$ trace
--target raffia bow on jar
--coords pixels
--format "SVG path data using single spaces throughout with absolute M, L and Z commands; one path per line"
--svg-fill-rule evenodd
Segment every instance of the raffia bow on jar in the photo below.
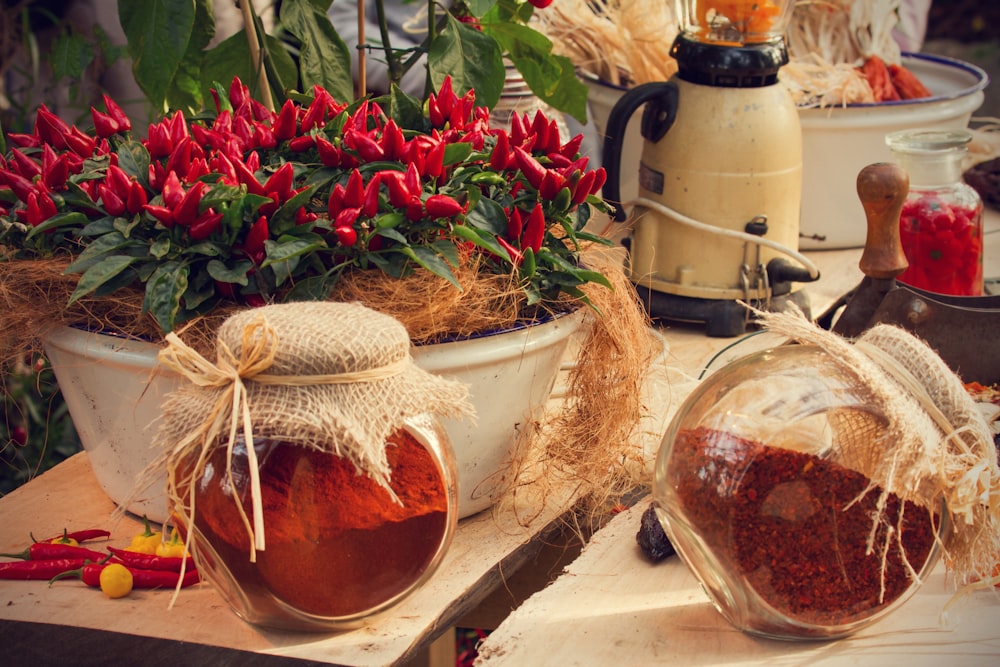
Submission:
M 925 507 L 945 506 L 951 528 L 942 548 L 945 564 L 957 583 L 972 588 L 989 586 L 999 582 L 996 574 L 1000 561 L 1000 472 L 998 454 L 988 425 L 961 380 L 925 342 L 897 326 L 882 324 L 870 328 L 852 341 L 813 325 L 798 314 L 760 312 L 762 325 L 799 343 L 818 345 L 867 385 L 888 421 L 878 441 L 848 453 L 854 466 L 880 488 L 883 499 L 892 494 Z
M 171 514 L 188 536 L 197 565 L 241 617 L 264 626 L 297 629 L 326 629 L 357 621 L 396 602 L 430 576 L 446 550 L 456 523 L 457 502 L 453 452 L 437 417 L 473 418 L 466 385 L 424 371 L 412 363 L 406 329 L 396 320 L 354 302 L 307 302 L 266 306 L 237 313 L 225 321 L 217 333 L 217 360 L 212 363 L 171 333 L 159 362 L 189 382 L 167 397 L 154 444 L 162 453 L 146 475 L 167 475 L 167 495 Z M 391 585 L 366 586 L 379 568 L 393 573 Z

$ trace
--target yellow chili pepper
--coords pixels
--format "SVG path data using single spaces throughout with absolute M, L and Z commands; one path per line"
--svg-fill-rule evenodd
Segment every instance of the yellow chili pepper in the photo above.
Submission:
M 162 542 L 162 536 L 160 532 L 152 530 L 148 518 L 144 515 L 144 531 L 138 534 L 133 537 L 131 543 L 125 550 L 146 554 L 155 555 L 157 548 Z
M 59 537 L 51 539 L 49 543 L 56 544 L 61 544 L 74 546 L 78 546 L 79 542 L 75 539 L 68 536 L 65 529 L 63 535 Z
M 124 565 L 116 563 L 112 563 L 102 569 L 99 577 L 100 587 L 103 593 L 110 598 L 120 598 L 128 595 L 133 590 L 133 575 Z
M 176 528 L 172 532 L 170 542 L 161 541 L 157 546 L 155 552 L 155 556 L 166 557 L 181 557 L 185 556 L 185 545 Z

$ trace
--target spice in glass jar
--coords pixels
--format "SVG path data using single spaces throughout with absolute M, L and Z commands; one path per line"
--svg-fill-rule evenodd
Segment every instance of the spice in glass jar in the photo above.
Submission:
M 887 135 L 886 142 L 899 164 L 908 174 L 911 185 L 900 216 L 900 243 L 910 266 L 896 279 L 911 286 L 937 293 L 962 296 L 977 296 L 983 294 L 983 203 L 977 192 L 962 180 L 962 164 L 972 135 L 966 131 L 905 130 Z

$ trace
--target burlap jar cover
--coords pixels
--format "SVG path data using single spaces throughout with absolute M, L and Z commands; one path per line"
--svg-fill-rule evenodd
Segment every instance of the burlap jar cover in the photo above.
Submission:
M 860 415 L 854 415 L 855 423 L 837 425 L 841 434 L 832 457 L 869 478 L 874 486 L 881 487 L 882 502 L 892 494 L 930 509 L 946 506 L 952 528 L 943 549 L 945 563 L 958 584 L 983 585 L 993 584 L 1000 555 L 1000 472 L 996 450 L 989 427 L 959 378 L 928 345 L 900 327 L 877 324 L 852 341 L 815 326 L 799 313 L 757 313 L 761 323 L 772 331 L 801 343 L 815 345 L 825 350 L 848 373 L 854 374 L 871 392 L 875 409 L 886 417 L 887 423 L 876 424 Z
M 148 472 L 167 473 L 167 496 L 171 511 L 186 527 L 194 526 L 194 482 L 201 474 L 210 451 L 220 446 L 228 446 L 229 466 L 237 433 L 245 438 L 251 489 L 253 512 L 249 518 L 237 501 L 247 532 L 251 562 L 266 546 L 253 441 L 254 437 L 278 440 L 345 458 L 391 493 L 385 440 L 408 419 L 422 414 L 454 418 L 473 418 L 466 385 L 423 371 L 411 361 L 407 331 L 397 320 L 356 303 L 305 302 L 266 306 L 237 313 L 225 321 L 217 333 L 217 359 L 214 364 L 183 343 L 174 333 L 167 336 L 168 345 L 160 354 L 160 364 L 184 376 L 190 383 L 169 395 L 163 404 L 163 419 L 153 444 L 163 453 Z

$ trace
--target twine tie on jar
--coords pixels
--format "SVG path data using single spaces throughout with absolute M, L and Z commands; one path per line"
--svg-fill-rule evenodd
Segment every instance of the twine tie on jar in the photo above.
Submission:
M 969 428 L 956 428 L 930 395 L 924 385 L 898 361 L 881 348 L 862 339 L 854 340 L 854 347 L 877 364 L 898 383 L 915 399 L 944 434 L 944 440 L 968 456 L 973 456 L 974 452 L 960 435 Z M 955 493 L 949 497 L 949 507 L 953 513 L 962 513 L 969 524 L 973 520 L 969 508 L 978 503 L 988 507 L 992 496 L 1000 496 L 1000 479 L 992 485 L 988 460 L 982 460 L 962 474 L 955 486 Z
M 175 447 L 175 452 L 197 440 L 209 442 L 217 438 L 227 417 L 230 425 L 227 443 L 227 460 L 231 460 L 238 429 L 242 425 L 249 466 L 253 520 L 251 527 L 241 505 L 237 506 L 251 537 L 251 562 L 255 562 L 255 552 L 266 548 L 259 469 L 253 439 L 253 427 L 245 382 L 298 387 L 325 384 L 344 384 L 380 380 L 400 374 L 412 363 L 408 356 L 378 367 L 327 374 L 285 375 L 264 373 L 273 365 L 279 342 L 278 334 L 262 314 L 245 326 L 241 333 L 241 352 L 239 360 L 224 341 L 219 341 L 217 364 L 211 362 L 172 333 L 166 335 L 167 347 L 159 352 L 159 363 L 199 387 L 223 390 L 201 425 Z M 231 465 L 226 471 L 233 484 Z

